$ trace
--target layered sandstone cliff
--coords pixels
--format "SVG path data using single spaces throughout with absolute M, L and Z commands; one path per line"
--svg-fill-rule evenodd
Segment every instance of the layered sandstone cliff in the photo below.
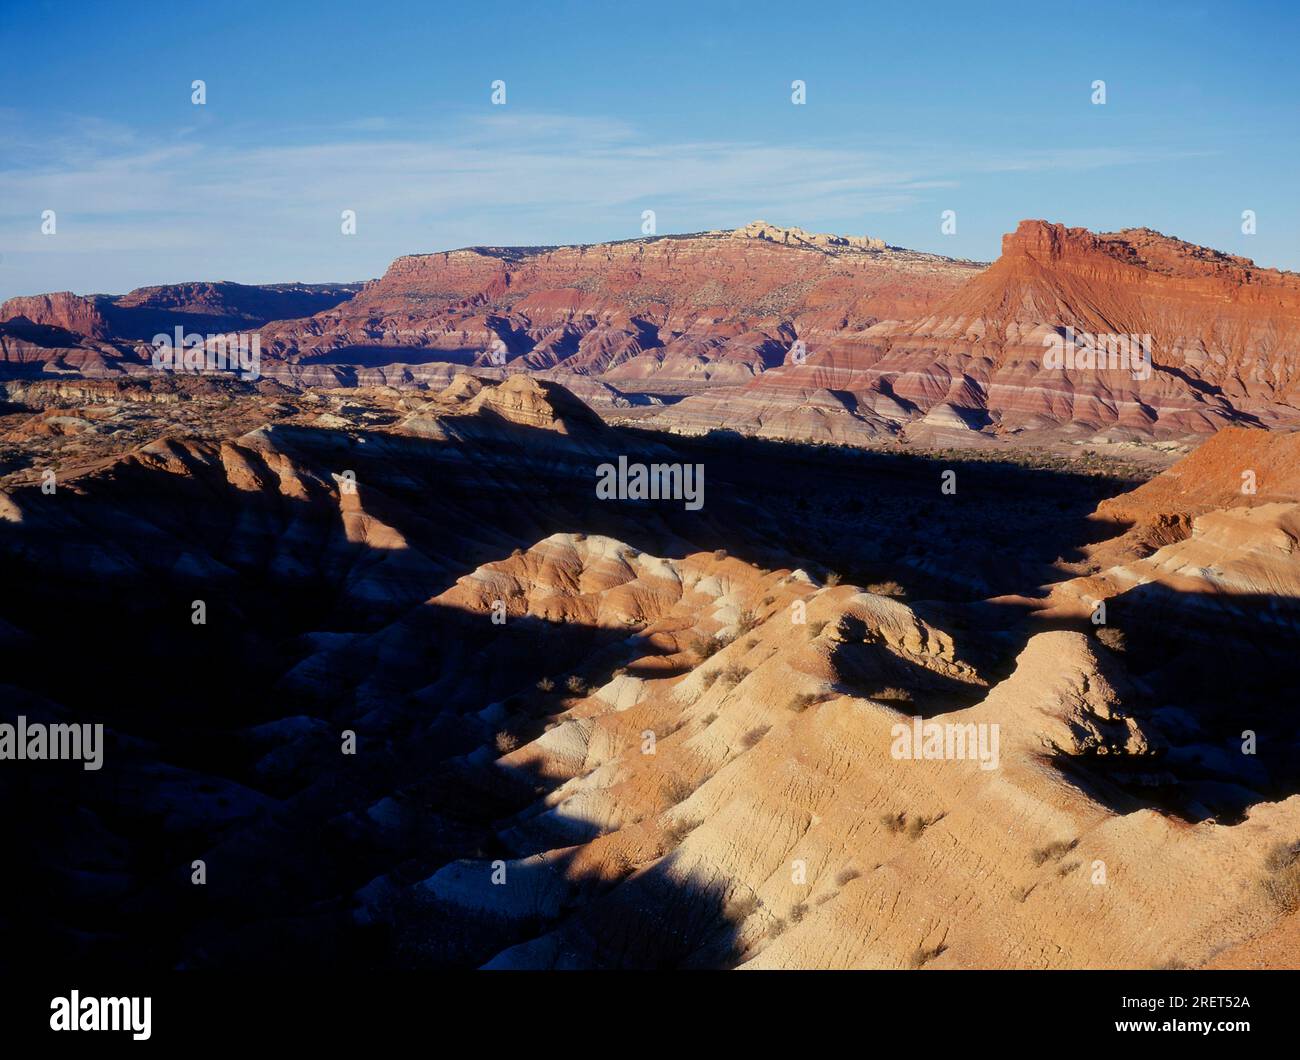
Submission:
M 807 363 L 781 367 L 739 390 L 693 397 L 659 414 L 656 423 L 694 432 L 727 424 L 754 433 L 786 437 L 806 435 L 865 440 L 889 434 L 916 441 L 976 441 L 975 432 L 1004 438 L 1048 428 L 1067 428 L 1080 438 L 1179 438 L 1212 431 L 1231 423 L 1292 426 L 1299 424 L 1297 384 L 1300 344 L 1300 276 L 1256 267 L 1250 262 L 1140 229 L 1100 235 L 1039 221 L 1027 221 L 1004 239 L 1003 254 L 996 263 L 916 320 L 883 322 L 862 332 L 809 342 Z M 1056 344 L 1105 348 L 1104 364 L 1052 365 L 1046 355 Z M 1145 352 L 1122 360 L 1123 341 L 1131 351 L 1150 349 L 1150 368 L 1143 363 Z

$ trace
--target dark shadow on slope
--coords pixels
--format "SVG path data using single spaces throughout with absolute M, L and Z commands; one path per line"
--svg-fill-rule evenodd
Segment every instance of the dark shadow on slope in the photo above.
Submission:
M 986 592 L 989 578 L 1014 589 L 1097 530 L 1083 516 L 1115 482 L 983 463 L 832 454 L 814 447 L 768 449 L 605 432 L 559 442 L 552 432 L 519 428 L 509 436 L 470 444 L 303 428 L 272 433 L 316 475 L 300 500 L 275 492 L 276 469 L 257 459 L 249 465 L 266 490 L 234 489 L 215 455 L 188 457 L 188 477 L 130 464 L 48 496 L 22 491 L 23 521 L 0 527 L 4 584 L 0 636 L 7 714 L 105 723 L 115 734 L 99 774 L 65 763 L 5 764 L 6 848 L 15 866 L 3 883 L 11 964 L 122 968 L 386 967 L 415 960 L 397 929 L 357 925 L 351 896 L 381 875 L 413 884 L 454 860 L 506 857 L 495 827 L 559 782 L 551 777 L 507 778 L 492 765 L 500 733 L 528 740 L 563 708 L 562 694 L 538 689 L 540 680 L 599 682 L 621 664 L 627 630 L 527 622 L 495 628 L 487 616 L 424 604 L 461 575 L 557 532 L 605 533 L 661 556 L 720 548 L 764 566 L 806 565 L 818 573 L 857 561 L 955 600 Z M 431 962 L 467 966 L 539 938 L 536 963 L 653 967 L 727 962 L 731 920 L 718 894 L 648 871 L 604 892 L 604 879 L 586 879 L 574 910 L 423 953 Z M 705 507 L 696 513 L 675 502 L 595 501 L 595 466 L 622 453 L 650 460 L 698 460 L 707 466 Z M 366 511 L 401 533 L 406 548 L 369 546 L 342 522 L 331 476 L 353 470 Z M 958 496 L 939 494 L 939 472 L 958 469 Z M 207 861 L 208 884 L 189 883 L 193 859 Z M 344 729 L 356 733 L 358 755 L 341 754 Z M 204 600 L 206 624 L 191 623 L 195 599 Z M 663 922 L 681 924 L 680 935 L 661 939 Z M 917 537 L 906 523 L 914 514 L 928 529 Z
M 7 763 L 1 779 L 8 808 L 4 840 L 15 870 L 5 873 L 6 964 L 144 969 L 178 967 L 272 968 L 387 967 L 410 957 L 405 937 L 355 922 L 352 895 L 378 877 L 424 878 L 451 860 L 504 854 L 493 823 L 520 811 L 558 780 L 540 776 L 523 783 L 492 766 L 500 735 L 529 740 L 566 704 L 566 692 L 537 686 L 574 668 L 585 682 L 603 681 L 627 655 L 628 630 L 515 619 L 499 627 L 487 615 L 424 603 L 441 578 L 435 567 L 416 571 L 409 586 L 374 571 L 380 551 L 349 540 L 336 506 L 314 497 L 297 500 L 223 487 L 212 466 L 195 460 L 186 478 L 136 467 L 50 498 L 24 497 L 27 520 L 4 530 L 7 622 L 0 658 L 16 685 L 7 692 L 5 719 L 102 723 L 110 730 L 103 771 L 89 772 L 67 762 Z M 515 934 L 485 933 L 473 953 L 454 947 L 435 962 L 473 965 L 554 925 L 538 922 Z M 726 930 L 706 893 L 685 903 L 717 933 Z M 191 884 L 194 858 L 206 862 L 207 884 Z M 193 600 L 205 602 L 205 623 L 191 622 Z M 342 753 L 346 731 L 356 733 L 356 755 Z M 647 950 L 646 965 L 676 959 Z M 278 570 L 292 556 L 298 570 Z
M 1014 658 L 1031 635 L 1049 630 L 1068 630 L 1087 635 L 1105 665 L 1120 670 L 1131 687 L 1119 708 L 1137 721 L 1152 747 L 1149 755 L 1129 756 L 1111 747 L 1108 752 L 1076 757 L 1058 755 L 1053 762 L 1098 801 L 1121 813 L 1152 806 L 1192 822 L 1210 819 L 1236 824 L 1254 803 L 1284 799 L 1300 791 L 1300 721 L 1292 707 L 1300 666 L 1294 647 L 1300 635 L 1300 600 L 1275 595 L 1179 592 L 1157 583 L 1146 583 L 1106 600 L 1106 625 L 1097 627 L 1086 616 L 1044 618 L 1030 612 L 1024 602 L 993 601 L 968 610 L 968 619 L 985 623 L 985 639 L 999 638 L 1005 647 L 1004 663 L 984 674 L 997 681 L 1014 670 Z

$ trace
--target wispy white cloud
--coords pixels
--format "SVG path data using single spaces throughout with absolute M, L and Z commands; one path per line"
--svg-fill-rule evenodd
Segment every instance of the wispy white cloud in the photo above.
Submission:
M 0 240 L 8 253 L 0 264 L 0 295 L 24 286 L 14 270 L 25 265 L 38 285 L 102 290 L 182 278 L 361 278 L 378 273 L 397 254 L 479 243 L 533 243 L 637 236 L 643 209 L 656 210 L 660 231 L 687 231 L 741 223 L 758 216 L 795 222 L 814 216 L 863 216 L 907 210 L 935 190 L 956 187 L 964 175 L 1133 164 L 1151 158 L 1150 152 L 1041 151 L 982 157 L 914 147 L 895 153 L 851 147 L 716 141 L 654 142 L 618 121 L 504 110 L 439 131 L 401 132 L 384 118 L 335 129 L 341 139 L 257 147 L 223 146 L 193 129 L 166 142 L 153 141 L 118 123 L 86 119 L 34 136 L 11 111 L 0 113 L 0 139 L 7 161 L 0 165 Z M 343 237 L 338 229 L 344 208 L 358 212 L 358 236 Z M 58 235 L 40 234 L 42 210 L 58 211 Z M 60 268 L 68 278 L 49 283 Z

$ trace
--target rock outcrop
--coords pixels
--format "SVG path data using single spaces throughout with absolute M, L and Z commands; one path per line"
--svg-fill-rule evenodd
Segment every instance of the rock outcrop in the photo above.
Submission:
M 784 365 L 737 389 L 694 396 L 659 412 L 652 421 L 665 427 L 695 432 L 723 426 L 763 435 L 869 441 L 886 434 L 929 444 L 980 443 L 976 431 L 1000 439 L 1033 439 L 1051 431 L 1082 439 L 1187 438 L 1233 424 L 1300 427 L 1300 277 L 1140 229 L 1098 235 L 1041 221 L 1025 221 L 1005 239 L 999 261 L 916 319 L 883 321 L 861 332 L 809 337 L 805 363 Z M 1056 368 L 1047 358 L 1053 343 L 1063 348 L 1068 336 L 1073 356 Z M 827 415 L 824 394 L 836 395 L 839 408 Z M 1151 369 L 1143 367 L 1145 337 L 1149 337 Z M 1099 363 L 1083 354 L 1089 347 L 1102 351 Z

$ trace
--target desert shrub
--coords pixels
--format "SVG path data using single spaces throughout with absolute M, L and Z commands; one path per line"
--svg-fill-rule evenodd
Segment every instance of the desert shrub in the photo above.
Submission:
M 1290 913 L 1300 909 L 1300 840 L 1289 844 L 1281 843 L 1274 846 L 1264 860 L 1267 873 L 1262 882 L 1267 895 L 1282 911 Z
M 793 696 L 787 708 L 797 713 L 801 713 L 819 701 L 821 697 L 820 693 L 812 692 L 797 693 L 794 697 Z
M 536 686 L 537 690 L 543 693 L 550 693 L 554 691 L 555 687 L 554 681 L 545 677 L 536 682 Z
M 761 602 L 761 606 L 769 606 L 775 603 L 775 596 L 771 595 L 768 595 L 763 598 Z
M 881 816 L 880 820 L 883 827 L 888 831 L 895 834 L 903 832 L 907 825 L 907 813 L 899 812 L 892 814 L 885 814 Z
M 571 693 L 577 695 L 585 695 L 587 692 L 587 684 L 581 676 L 574 674 L 566 678 L 565 687 Z
M 799 903 L 791 907 L 789 914 L 791 922 L 798 924 L 803 920 L 808 911 L 808 906 L 804 903 Z
M 905 830 L 908 838 L 914 840 L 920 837 L 928 827 L 937 822 L 942 816 L 942 814 L 931 817 L 923 816 L 918 816 L 908 819 Z
M 899 582 L 892 580 L 887 580 L 870 584 L 866 587 L 868 592 L 876 595 L 900 598 L 906 597 L 906 590 Z
M 726 559 L 728 554 L 726 549 L 718 548 L 712 554 L 712 558 L 716 561 L 720 561 Z
M 841 870 L 837 875 L 835 879 L 836 884 L 841 887 L 846 885 L 853 880 L 861 877 L 861 872 L 855 868 L 850 866 Z
M 705 661 L 734 641 L 734 636 L 730 635 L 709 637 L 697 634 L 690 638 L 687 649 L 695 659 L 697 665 Z
M 670 822 L 665 829 L 665 835 L 673 846 L 679 845 L 682 841 L 702 823 L 702 819 L 692 818 L 685 818 Z
M 814 639 L 820 636 L 827 624 L 824 620 L 807 624 L 810 638 Z
M 918 947 L 909 958 L 908 964 L 911 969 L 919 969 L 936 958 L 946 950 L 946 946 L 941 943 L 933 947 Z
M 751 748 L 757 744 L 766 734 L 769 730 L 771 726 L 761 726 L 752 729 L 743 736 L 742 742 L 746 748 Z
M 711 712 L 702 719 L 702 724 L 707 727 L 718 719 L 718 714 L 715 712 Z
M 607 877 L 617 881 L 621 881 L 634 873 L 636 866 L 631 857 L 625 852 L 619 851 L 614 854 L 607 866 Z
M 713 669 L 704 673 L 701 678 L 703 686 L 706 690 L 712 687 L 722 672 L 717 669 Z
M 842 576 L 837 572 L 831 571 L 826 574 L 824 581 L 825 587 L 835 587 L 842 583 Z
M 1056 861 L 1074 849 L 1078 844 L 1078 838 L 1068 841 L 1055 841 L 1033 851 L 1031 855 L 1031 859 L 1035 865 L 1042 865 L 1049 861 Z
M 734 665 L 724 668 L 721 672 L 721 676 L 724 682 L 727 686 L 734 687 L 743 681 L 751 672 L 750 668 L 742 665 Z
M 755 612 L 749 609 L 746 609 L 741 612 L 737 622 L 737 634 L 744 634 L 750 632 L 761 622 Z
M 883 688 L 870 694 L 867 698 L 880 701 L 913 702 L 912 692 L 902 688 L 892 686 Z
M 762 905 L 756 895 L 751 894 L 734 898 L 725 905 L 723 912 L 724 918 L 732 924 L 739 924 L 753 914 Z
M 768 936 L 772 938 L 779 937 L 785 930 L 787 926 L 786 921 L 781 918 L 776 918 L 768 925 Z
M 1114 652 L 1121 653 L 1126 652 L 1126 639 L 1123 630 L 1112 626 L 1100 626 L 1095 628 L 1095 635 L 1098 641 Z
M 744 647 L 746 651 L 751 650 L 758 645 L 759 641 L 757 638 L 751 638 L 745 643 Z
M 503 730 L 495 734 L 494 743 L 497 751 L 502 754 L 507 754 L 518 748 L 520 743 L 519 739 L 515 734 L 505 730 Z
M 1068 875 L 1072 872 L 1080 867 L 1081 862 L 1075 860 L 1062 864 L 1057 871 L 1057 875 L 1062 878 Z
M 904 834 L 909 838 L 914 840 L 920 837 L 926 829 L 942 818 L 944 814 L 939 814 L 932 816 L 911 816 L 904 812 L 881 815 L 880 821 L 886 830 L 894 834 Z
M 692 783 L 680 776 L 671 776 L 665 780 L 660 789 L 661 793 L 669 805 L 676 805 L 685 800 L 695 791 L 698 785 Z

